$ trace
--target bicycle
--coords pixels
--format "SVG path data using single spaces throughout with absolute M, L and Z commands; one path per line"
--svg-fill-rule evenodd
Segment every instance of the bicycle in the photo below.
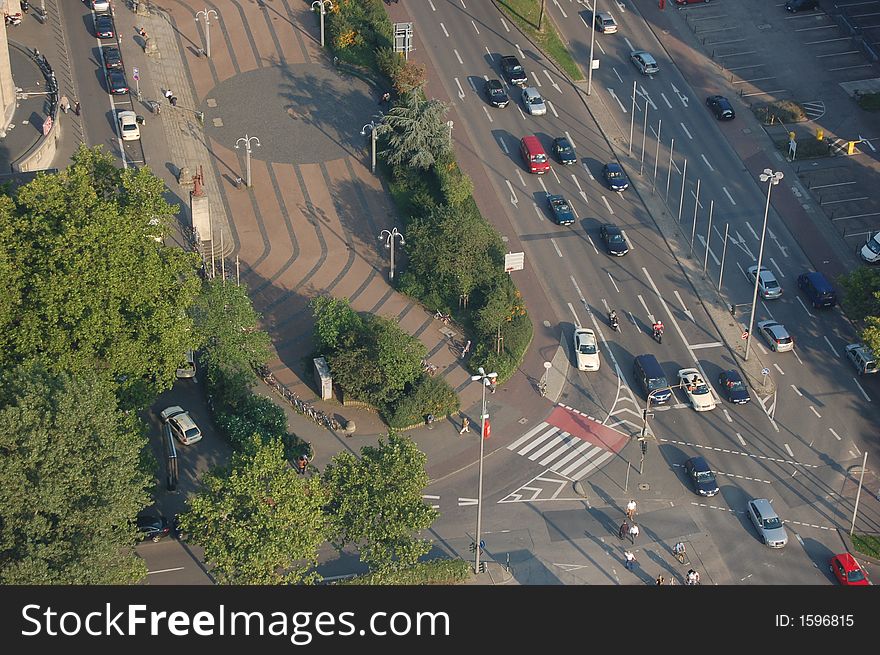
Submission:
M 679 541 L 673 548 L 672 553 L 681 564 L 685 564 L 686 560 L 686 549 L 683 543 Z
M 444 314 L 438 310 L 434 314 L 433 318 L 439 320 L 446 325 L 450 325 L 452 317 L 448 314 Z
M 538 389 L 541 396 L 542 397 L 546 397 L 547 391 L 547 384 L 545 380 L 541 380 L 538 384 Z

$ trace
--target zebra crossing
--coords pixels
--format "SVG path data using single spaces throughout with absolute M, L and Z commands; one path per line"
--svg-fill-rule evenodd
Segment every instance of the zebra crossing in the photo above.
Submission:
M 509 445 L 508 449 L 537 462 L 540 466 L 548 466 L 552 470 L 573 480 L 581 479 L 614 454 L 568 433 L 555 426 L 543 422 Z

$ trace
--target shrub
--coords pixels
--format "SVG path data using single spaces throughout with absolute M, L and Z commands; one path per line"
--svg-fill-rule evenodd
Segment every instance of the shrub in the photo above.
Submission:
M 436 559 L 428 561 L 419 562 L 412 566 L 401 570 L 378 571 L 346 580 L 335 581 L 330 584 L 343 585 L 446 585 L 462 583 L 470 577 L 472 563 L 459 559 Z
M 395 403 L 391 403 L 383 409 L 383 420 L 392 428 L 405 428 L 420 422 L 429 413 L 438 416 L 444 416 L 457 412 L 460 408 L 460 400 L 454 391 L 444 379 L 423 374 L 418 380 L 407 388 L 403 396 Z
M 474 370 L 481 366 L 487 371 L 493 371 L 497 373 L 500 382 L 508 380 L 520 365 L 533 337 L 533 327 L 527 315 L 518 315 L 502 325 L 501 334 L 503 338 L 501 352 L 497 353 L 495 335 L 485 335 L 477 345 L 469 362 L 469 367 Z
M 869 111 L 880 111 L 880 93 L 867 93 L 863 94 L 859 93 L 856 96 L 859 107 L 864 110 Z
M 785 123 L 801 122 L 807 120 L 806 114 L 802 106 L 793 101 L 783 100 L 779 100 L 774 102 L 758 106 L 754 109 L 754 113 L 757 118 L 766 124 L 772 124 L 778 121 Z

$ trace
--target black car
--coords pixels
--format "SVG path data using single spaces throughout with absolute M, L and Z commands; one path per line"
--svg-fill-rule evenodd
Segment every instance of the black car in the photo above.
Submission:
M 99 39 L 111 39 L 115 36 L 112 16 L 108 14 L 96 14 L 94 18 L 95 34 Z
M 515 56 L 503 56 L 501 59 L 501 71 L 510 83 L 520 86 L 524 86 L 527 81 L 527 76 L 521 64 Z
M 624 256 L 629 250 L 627 242 L 620 228 L 607 222 L 600 227 L 600 236 L 605 244 L 607 253 L 616 256 Z
M 704 496 L 711 497 L 718 493 L 719 489 L 713 472 L 704 458 L 697 456 L 687 460 L 685 464 L 685 470 L 697 494 Z
M 127 94 L 129 90 L 124 72 L 122 70 L 114 69 L 109 69 L 106 71 L 108 90 L 111 94 L 118 95 Z
M 739 373 L 735 370 L 727 370 L 721 372 L 718 379 L 718 386 L 728 401 L 737 404 L 747 404 L 750 400 L 750 395 L 746 386 Z
M 572 165 L 577 163 L 577 157 L 574 148 L 570 142 L 566 137 L 556 137 L 553 142 L 553 151 L 560 164 L 567 165 Z
M 719 120 L 731 120 L 735 118 L 735 112 L 732 105 L 727 98 L 719 95 L 715 95 L 707 97 L 706 102 L 707 106 L 711 109 L 715 116 Z
M 509 97 L 501 81 L 497 79 L 490 79 L 485 82 L 485 92 L 490 105 L 501 108 L 506 107 L 509 103 Z
M 605 165 L 602 172 L 604 178 L 610 189 L 619 192 L 626 190 L 629 185 L 629 180 L 622 167 L 617 162 L 612 162 Z
M 121 69 L 123 66 L 121 55 L 119 48 L 115 46 L 103 46 L 101 49 L 101 55 L 104 63 L 104 67 L 108 69 Z
M 793 13 L 800 11 L 818 9 L 818 0 L 790 0 L 785 3 L 785 9 Z
M 548 195 L 547 198 L 549 207 L 556 223 L 559 225 L 570 225 L 574 223 L 575 217 L 573 210 L 570 205 L 564 197 L 560 195 Z
M 143 540 L 151 539 L 155 543 L 169 534 L 171 530 L 166 521 L 162 516 L 148 512 L 143 512 L 137 515 L 136 524 Z

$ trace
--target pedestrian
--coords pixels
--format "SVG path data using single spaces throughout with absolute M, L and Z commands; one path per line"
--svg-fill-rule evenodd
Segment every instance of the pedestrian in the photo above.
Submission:
M 632 499 L 626 504 L 626 515 L 629 520 L 634 520 L 634 516 L 636 512 L 636 502 Z
M 298 460 L 298 473 L 305 475 L 308 463 L 308 459 L 305 455 L 301 455 Z
M 470 422 L 468 417 L 464 417 L 462 421 L 462 426 L 460 430 L 460 434 L 463 434 L 465 432 L 470 432 L 469 428 Z
M 426 424 L 429 429 L 433 429 L 433 426 L 434 418 L 433 414 L 429 413 L 426 417 Z
M 169 89 L 164 90 L 164 95 L 169 101 L 170 102 L 173 96 L 173 92 Z
M 629 534 L 631 539 L 631 543 L 634 545 L 636 538 L 639 533 L 639 527 L 634 522 L 629 530 Z
M 74 107 L 74 111 L 77 116 L 80 116 L 81 108 L 80 102 L 79 101 L 75 101 Z
M 497 385 L 497 377 L 493 377 L 489 379 L 489 385 L 490 391 L 493 395 L 496 391 Z
M 624 554 L 625 560 L 625 568 L 632 571 L 636 562 L 634 554 L 630 551 L 626 550 Z
M 625 520 L 620 526 L 618 535 L 620 540 L 623 540 L 629 532 L 629 525 Z
M 656 579 L 656 585 L 659 586 L 663 585 L 665 581 L 664 577 L 660 574 L 659 574 Z
M 463 359 L 467 355 L 470 350 L 471 346 L 471 340 L 468 340 L 462 349 L 461 356 Z
M 62 112 L 67 113 L 70 106 L 68 98 L 66 96 L 62 96 L 59 101 L 59 107 Z
M 145 39 L 147 38 L 147 33 L 144 27 L 140 27 L 138 32 L 141 37 Z
M 177 105 L 177 98 L 176 96 L 172 96 L 170 99 L 170 101 L 171 105 L 176 107 Z

